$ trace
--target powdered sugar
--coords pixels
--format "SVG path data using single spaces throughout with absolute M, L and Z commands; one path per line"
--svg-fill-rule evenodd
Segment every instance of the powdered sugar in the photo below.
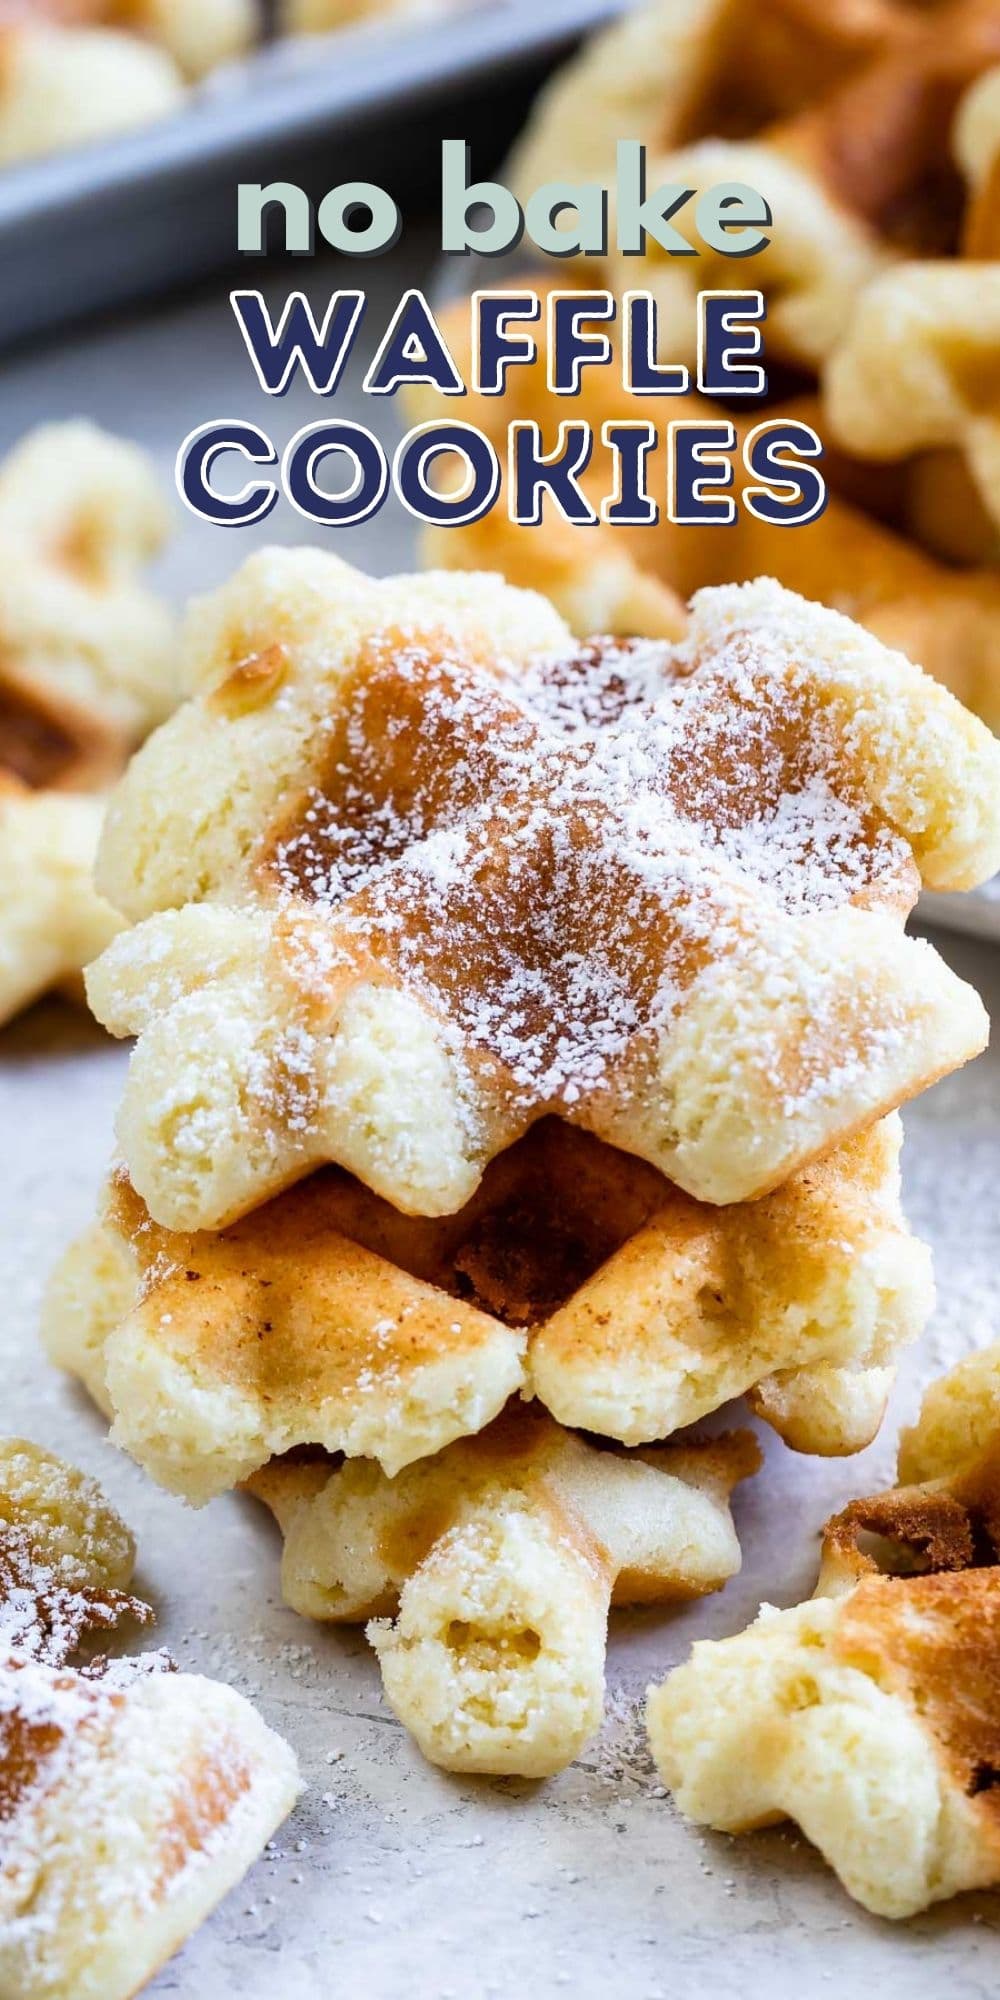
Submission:
M 488 674 L 418 643 L 395 646 L 390 637 L 370 646 L 349 689 L 326 768 L 273 848 L 268 867 L 281 904 L 321 906 L 331 917 L 296 936 L 326 982 L 358 971 L 407 986 L 447 1020 L 461 1043 L 500 1065 L 513 1100 L 566 1108 L 604 1087 L 638 1039 L 661 1030 L 695 973 L 776 918 L 858 902 L 908 902 L 916 885 L 909 850 L 845 781 L 837 741 L 808 676 L 759 637 L 721 646 L 714 658 L 692 664 L 678 648 L 652 642 L 595 641 L 570 659 L 542 659 L 518 675 Z

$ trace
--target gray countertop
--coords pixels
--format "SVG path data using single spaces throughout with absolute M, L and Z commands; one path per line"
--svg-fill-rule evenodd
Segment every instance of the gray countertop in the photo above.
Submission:
M 278 1539 L 250 1501 L 226 1497 L 198 1516 L 161 1492 L 106 1443 L 102 1422 L 80 1393 L 49 1370 L 35 1344 L 39 1294 L 56 1254 L 93 1211 L 126 1057 L 80 1014 L 53 1002 L 0 1035 L 0 1359 L 3 1429 L 29 1434 L 96 1473 L 139 1535 L 141 1583 L 158 1605 L 160 1638 L 183 1664 L 233 1680 L 295 1744 L 310 1788 L 270 1854 L 149 1990 L 199 2000 L 365 1993 L 375 2000 L 607 1994 L 609 1983 L 633 1995 L 801 1996 L 864 1983 L 895 2000 L 994 1992 L 1000 1901 L 970 1897 L 900 1928 L 853 1907 L 818 1858 L 794 1832 L 775 1831 L 734 1842 L 686 1828 L 663 1795 L 645 1750 L 638 1709 L 645 1684 L 684 1656 L 692 1638 L 739 1629 L 765 1599 L 788 1604 L 812 1588 L 821 1521 L 848 1498 L 890 1480 L 898 1423 L 913 1413 L 920 1386 L 968 1348 L 1000 1336 L 1000 1052 L 934 1089 L 908 1111 L 906 1166 L 909 1215 L 935 1249 L 940 1304 L 928 1337 L 906 1363 L 881 1440 L 854 1462 L 799 1460 L 766 1433 L 766 1469 L 736 1500 L 745 1570 L 721 1595 L 675 1613 L 616 1616 L 609 1650 L 607 1719 L 600 1739 L 570 1771 L 545 1784 L 453 1780 L 427 1766 L 382 1701 L 377 1665 L 361 1633 L 321 1630 L 297 1620 L 278 1600 Z M 38 420 L 83 413 L 148 443 L 169 477 L 178 440 L 210 415 L 249 414 L 286 439 L 317 407 L 297 392 L 275 404 L 255 389 L 221 287 L 211 295 L 91 332 L 70 345 L 7 363 L 0 381 L 0 448 Z M 178 509 L 179 534 L 162 572 L 173 594 L 215 583 L 259 540 L 303 540 L 303 523 L 281 506 L 263 529 L 229 534 L 197 524 Z M 339 539 L 338 552 L 381 572 L 412 562 L 411 523 L 397 510 Z M 426 244 L 412 240 L 386 265 L 366 268 L 375 313 L 419 275 Z M 986 946 L 945 938 L 944 953 L 1000 1009 L 1000 958 Z M 346 279 L 334 263 L 312 271 L 316 291 Z M 359 407 L 351 390 L 337 407 Z

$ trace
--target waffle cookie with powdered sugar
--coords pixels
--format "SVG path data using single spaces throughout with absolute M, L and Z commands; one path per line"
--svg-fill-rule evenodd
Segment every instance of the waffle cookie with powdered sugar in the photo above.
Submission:
M 766 583 L 701 593 L 682 644 L 576 643 L 551 607 L 492 578 L 428 576 L 372 581 L 318 551 L 259 554 L 192 616 L 187 671 L 201 689 L 137 756 L 111 802 L 98 861 L 98 887 L 132 924 L 90 971 L 88 991 L 97 1016 L 116 1034 L 138 1034 L 117 1130 L 132 1181 L 157 1222 L 176 1230 L 221 1227 L 327 1160 L 342 1165 L 402 1212 L 454 1214 L 473 1194 L 489 1161 L 550 1112 L 651 1163 L 693 1197 L 722 1204 L 757 1196 L 979 1051 L 987 1036 L 984 1009 L 927 944 L 903 935 L 920 882 L 963 888 L 990 875 L 1000 858 L 1000 749 L 947 692 L 846 620 Z
M 0 1443 L 0 1984 L 5 2000 L 123 2000 L 139 1991 L 244 1873 L 294 1804 L 300 1786 L 293 1754 L 234 1690 L 197 1676 L 175 1673 L 162 1653 L 113 1660 L 92 1654 L 87 1643 L 126 1620 L 150 1621 L 150 1607 L 127 1593 L 136 1554 L 132 1537 L 91 1480 L 23 1440 Z

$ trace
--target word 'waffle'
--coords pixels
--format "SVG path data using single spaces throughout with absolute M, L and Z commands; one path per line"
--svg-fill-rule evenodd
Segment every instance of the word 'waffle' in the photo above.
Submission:
M 984 1450 L 970 1458 L 968 1433 L 954 1435 L 955 1454 L 932 1453 L 940 1476 L 853 1504 L 827 1526 L 818 1595 L 787 1612 L 765 1606 L 755 1624 L 736 1638 L 695 1644 L 689 1661 L 649 1694 L 648 1723 L 654 1756 L 683 1813 L 734 1834 L 790 1816 L 821 1851 L 852 1895 L 877 1914 L 898 1919 L 965 1890 L 1000 1881 L 1000 1723 L 1000 1430 Z M 947 1395 L 947 1378 L 931 1394 L 938 1403 Z
M 576 1439 L 539 1413 L 515 1407 L 487 1431 L 389 1479 L 370 1463 L 279 1460 L 255 1476 L 250 1487 L 275 1513 L 285 1537 L 281 1584 L 288 1604 L 309 1617 L 344 1622 L 374 1621 L 368 1627 L 390 1703 L 429 1760 L 450 1769 L 540 1777 L 561 1769 L 577 1755 L 601 1722 L 609 1606 L 685 1599 L 719 1589 L 739 1568 L 740 1555 L 729 1509 L 731 1488 L 758 1468 L 758 1450 L 749 1432 L 627 1455 Z
M 52 1359 L 78 1376 L 114 1422 L 114 1437 L 162 1483 L 197 1503 L 249 1476 L 270 1458 L 302 1444 L 377 1459 L 388 1474 L 488 1424 L 514 1392 L 535 1396 L 562 1422 L 634 1445 L 669 1436 L 748 1390 L 755 1409 L 798 1450 L 843 1454 L 867 1445 L 880 1424 L 899 1348 L 921 1332 L 933 1301 L 928 1252 L 907 1232 L 899 1204 L 899 1124 L 890 1119 L 756 1203 L 717 1209 L 691 1202 L 651 1168 L 554 1119 L 545 1121 L 489 1166 L 477 1194 L 453 1219 L 405 1218 L 339 1169 L 324 1169 L 220 1234 L 174 1235 L 155 1225 L 123 1176 L 113 1182 L 104 1219 L 67 1253 L 49 1291 L 43 1334 Z
M 295 1802 L 299 1787 L 293 1755 L 239 1695 L 217 1683 L 170 1671 L 163 1655 L 70 1665 L 85 1636 L 112 1628 L 123 1618 L 151 1619 L 149 1607 L 125 1593 L 135 1563 L 133 1538 L 91 1481 L 25 1441 L 7 1440 L 0 1445 L 0 1983 L 5 2000 L 126 2000 L 145 1984 L 244 1873 Z
M 194 666 L 209 684 L 138 754 L 111 803 L 98 864 L 98 886 L 138 927 L 112 944 L 88 976 L 90 1004 L 114 1034 L 139 1033 L 117 1129 L 132 1180 L 156 1220 L 173 1229 L 220 1226 L 327 1159 L 341 1163 L 402 1211 L 451 1214 L 471 1196 L 488 1161 L 550 1110 L 653 1163 L 692 1195 L 722 1204 L 760 1194 L 983 1046 L 984 1010 L 927 945 L 902 936 L 919 881 L 965 887 L 1000 861 L 1000 754 L 987 731 L 926 677 L 846 621 L 764 583 L 699 596 L 684 646 L 576 645 L 554 611 L 493 579 L 425 577 L 372 582 L 316 551 L 261 554 L 194 617 Z

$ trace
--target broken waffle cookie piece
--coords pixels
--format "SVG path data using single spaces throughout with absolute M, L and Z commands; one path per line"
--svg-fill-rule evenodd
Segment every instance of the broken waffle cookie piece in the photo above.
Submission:
M 142 572 L 166 541 L 169 518 L 152 463 L 137 447 L 82 421 L 42 426 L 27 435 L 0 464 L 0 765 L 35 788 L 94 789 L 116 778 L 134 746 L 169 713 L 176 697 L 173 620 L 166 606 L 146 585 Z
M 32 1444 L 16 1439 L 0 1441 L 0 1988 L 5 2000 L 130 2000 L 245 1872 L 294 1803 L 300 1786 L 292 1753 L 235 1691 L 197 1676 L 173 1673 L 162 1654 L 71 1664 L 83 1641 L 127 1619 L 149 1622 L 150 1607 L 126 1593 L 135 1560 L 133 1538 L 92 1481 Z
M 24 1439 L 0 1439 L 0 1660 L 33 1660 L 62 1668 L 77 1650 L 84 1636 L 99 1630 L 113 1630 L 123 1617 L 145 1623 L 153 1618 L 149 1607 L 127 1593 L 135 1562 L 135 1542 L 122 1521 L 106 1503 L 95 1482 Z
M 1000 1436 L 1000 1344 L 993 1344 L 972 1353 L 927 1388 L 916 1423 L 904 1430 L 900 1439 L 898 1473 L 908 1483 L 938 1479 L 962 1468 L 995 1445 Z
M 114 1436 L 157 1480 L 197 1503 L 247 1477 L 271 1457 L 303 1444 L 377 1459 L 389 1474 L 487 1424 L 516 1390 L 534 1394 L 560 1421 L 635 1445 L 668 1436 L 749 1389 L 754 1406 L 796 1449 L 837 1454 L 861 1449 L 879 1428 L 899 1349 L 921 1332 L 933 1300 L 929 1254 L 907 1231 L 899 1203 L 899 1119 L 890 1118 L 756 1203 L 711 1209 L 679 1193 L 651 1167 L 551 1118 L 492 1163 L 472 1200 L 452 1219 L 405 1218 L 340 1169 L 324 1169 L 220 1234 L 177 1235 L 157 1227 L 123 1175 L 111 1182 L 103 1217 L 64 1257 L 49 1289 L 42 1330 L 51 1358 L 81 1379 L 114 1423 Z
M 731 1488 L 756 1470 L 759 1454 L 748 1432 L 628 1455 L 572 1436 L 539 1412 L 515 1404 L 491 1429 L 389 1479 L 370 1463 L 352 1460 L 338 1469 L 315 1459 L 277 1461 L 254 1477 L 250 1487 L 274 1512 L 284 1533 L 283 1593 L 293 1608 L 312 1618 L 369 1624 L 389 1701 L 430 1761 L 454 1770 L 540 1777 L 559 1771 L 576 1756 L 601 1722 L 609 1605 L 678 1601 L 718 1589 L 739 1567 L 740 1555 L 729 1509 Z
M 861 458 L 901 460 L 922 451 L 956 449 L 963 455 L 983 506 L 1000 529 L 1000 263 L 938 261 L 897 266 L 864 292 L 854 308 L 847 335 L 828 362 L 823 388 L 832 439 Z
M 171 616 L 142 580 L 142 567 L 156 554 L 166 534 L 166 514 L 151 463 L 135 447 L 81 422 L 42 427 L 29 435 L 0 465 L 0 1025 L 53 987 L 81 997 L 81 970 L 113 938 L 120 921 L 92 884 L 104 802 L 101 789 L 118 777 L 134 745 L 171 710 L 176 694 Z
M 648 1726 L 655 1759 L 683 1814 L 730 1834 L 790 1818 L 797 1821 L 855 1898 L 883 1917 L 903 1918 L 959 1892 L 1000 1881 L 998 1677 L 1000 1673 L 1000 1456 L 995 1437 L 986 1450 L 932 1480 L 854 1503 L 827 1526 L 819 1587 L 812 1601 L 783 1612 L 765 1605 L 756 1623 L 736 1638 L 695 1644 L 690 1660 L 649 1693 Z
M 453 1214 L 473 1195 L 488 1162 L 550 1110 L 652 1163 L 693 1196 L 719 1204 L 756 1196 L 978 1051 L 987 1037 L 984 1010 L 928 945 L 902 935 L 919 883 L 968 887 L 1000 862 L 1000 753 L 985 729 L 916 669 L 843 619 L 764 582 L 699 595 L 682 645 L 576 644 L 552 608 L 491 578 L 426 576 L 373 582 L 319 551 L 259 554 L 192 617 L 188 672 L 203 688 L 139 754 L 112 800 L 99 856 L 98 887 L 134 924 L 89 971 L 90 1004 L 114 1034 L 139 1034 L 117 1129 L 132 1180 L 155 1220 L 172 1229 L 218 1228 L 325 1161 L 336 1160 L 401 1211 Z
M 0 768 L 0 1026 L 55 986 L 80 991 L 80 970 L 104 949 L 119 928 L 120 919 L 93 887 L 93 869 L 105 804 L 100 796 L 50 790 L 33 791 Z

